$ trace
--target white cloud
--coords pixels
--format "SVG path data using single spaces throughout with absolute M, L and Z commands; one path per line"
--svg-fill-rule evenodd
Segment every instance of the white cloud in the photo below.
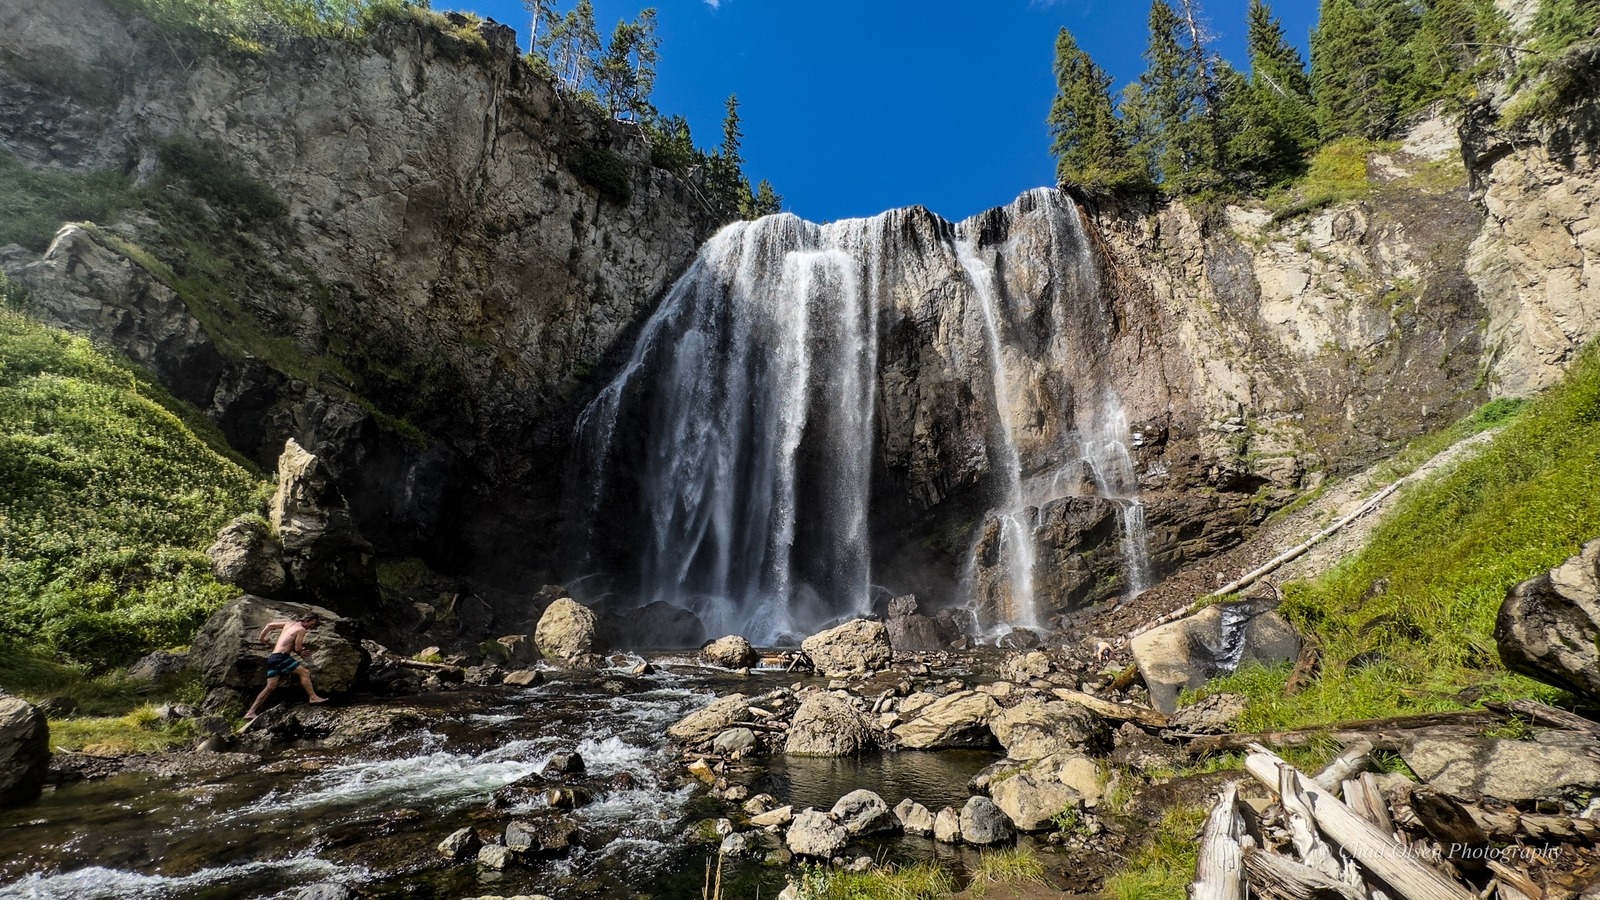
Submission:
M 705 3 L 714 10 L 719 9 L 721 0 L 704 0 Z

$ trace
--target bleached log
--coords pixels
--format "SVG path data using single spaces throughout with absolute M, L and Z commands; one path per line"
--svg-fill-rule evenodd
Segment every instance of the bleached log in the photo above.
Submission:
M 1365 739 L 1377 749 L 1398 749 L 1412 737 L 1412 733 L 1424 729 L 1444 731 L 1455 728 L 1463 737 L 1504 721 L 1504 716 L 1492 710 L 1464 710 L 1379 719 L 1355 720 L 1285 731 L 1195 736 L 1188 745 L 1191 754 L 1198 755 L 1246 750 L 1252 744 L 1280 747 L 1303 747 L 1323 738 L 1331 738 L 1345 744 Z
M 1245 767 L 1250 774 L 1272 789 L 1278 790 L 1285 769 L 1289 769 L 1289 779 L 1303 794 L 1317 828 L 1405 900 L 1476 900 L 1476 895 L 1411 857 L 1403 846 L 1275 755 L 1258 745 L 1246 759 Z
M 1386 801 L 1372 773 L 1367 772 L 1354 779 L 1346 780 L 1343 785 L 1343 800 L 1356 813 L 1371 822 L 1383 832 L 1393 834 L 1395 829 Z
M 1520 895 L 1528 900 L 1543 900 L 1545 891 L 1528 876 L 1526 872 L 1516 869 L 1497 860 L 1488 860 L 1487 865 L 1500 882 L 1502 894 L 1510 896 Z
M 1229 782 L 1224 788 L 1204 826 L 1199 844 L 1195 879 L 1189 890 L 1190 900 L 1244 900 L 1240 839 L 1243 832 L 1243 822 L 1237 812 L 1237 783 Z
M 1331 850 L 1322 840 L 1315 827 L 1315 817 L 1308 798 L 1299 783 L 1298 771 L 1286 766 L 1279 770 L 1278 783 L 1273 787 L 1279 795 L 1281 804 L 1285 812 L 1285 823 L 1289 830 L 1292 842 L 1303 863 L 1329 877 L 1342 878 L 1342 868 Z
M 1347 779 L 1351 779 L 1367 767 L 1370 761 L 1370 755 L 1374 748 L 1370 740 L 1360 739 L 1349 744 L 1341 755 L 1329 763 L 1313 780 L 1319 786 L 1329 791 L 1338 790 Z
M 1553 815 L 1522 813 L 1514 809 L 1490 810 L 1475 806 L 1467 806 L 1466 812 L 1490 841 L 1505 842 L 1524 840 L 1536 842 L 1559 842 L 1600 844 L 1600 820 Z
M 1379 505 L 1409 479 L 1402 478 L 1375 494 L 1353 512 L 1324 529 L 1302 543 L 1278 556 L 1252 571 L 1213 592 L 1211 596 L 1224 596 L 1235 593 L 1267 574 L 1303 555 L 1320 542 L 1363 516 Z
M 1361 891 L 1341 881 L 1327 876 L 1317 870 L 1288 858 L 1251 847 L 1243 851 L 1243 864 L 1250 887 L 1268 900 L 1366 900 Z
M 1055 688 L 1052 693 L 1060 699 L 1083 707 L 1105 719 L 1116 721 L 1128 721 L 1146 727 L 1160 729 L 1170 727 L 1170 718 L 1165 714 L 1152 708 L 1131 704 L 1121 704 L 1112 702 L 1081 692 L 1063 688 Z

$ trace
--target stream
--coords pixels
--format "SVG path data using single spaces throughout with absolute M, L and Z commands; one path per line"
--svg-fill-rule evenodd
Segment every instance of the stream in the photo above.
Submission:
M 291 898 L 306 885 L 330 880 L 360 888 L 366 897 L 462 897 L 543 893 L 560 898 L 698 897 L 717 846 L 694 841 L 697 823 L 729 814 L 730 808 L 688 778 L 665 734 L 667 726 L 722 692 L 757 694 L 794 683 L 792 674 L 759 670 L 743 677 L 674 655 L 653 657 L 657 673 L 637 678 L 620 668 L 589 672 L 546 671 L 548 682 L 534 688 L 480 688 L 362 705 L 424 711 L 415 724 L 368 743 L 334 748 L 307 744 L 264 754 L 256 766 L 232 765 L 179 778 L 130 774 L 60 786 L 32 805 L 0 812 L 0 899 L 123 900 L 127 898 Z M 794 805 L 824 808 L 858 786 L 879 791 L 891 806 L 907 796 L 934 809 L 966 801 L 968 778 L 996 758 L 992 753 L 877 753 L 850 760 L 763 758 L 748 787 Z M 592 801 L 572 814 L 581 828 L 569 855 L 499 872 L 442 862 L 434 846 L 464 825 L 491 831 L 518 815 L 549 814 L 540 797 L 491 811 L 493 792 L 541 771 L 554 753 L 573 750 L 583 756 L 588 783 L 605 782 Z M 722 879 L 733 897 L 776 897 L 789 869 L 749 860 L 730 864 Z M 960 865 L 960 852 L 924 839 L 895 837 L 852 848 L 849 854 L 908 860 L 940 855 Z

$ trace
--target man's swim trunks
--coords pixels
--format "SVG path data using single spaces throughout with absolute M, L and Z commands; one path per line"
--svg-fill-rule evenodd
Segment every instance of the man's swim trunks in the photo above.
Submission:
M 267 678 L 279 677 L 288 674 L 302 664 L 289 653 L 272 653 L 267 658 Z

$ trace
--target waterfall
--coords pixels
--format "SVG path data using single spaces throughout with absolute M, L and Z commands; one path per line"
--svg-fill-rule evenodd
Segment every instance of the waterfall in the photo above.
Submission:
M 1121 534 L 1120 548 L 1125 576 L 1124 598 L 1136 596 L 1149 588 L 1151 580 L 1144 506 L 1139 494 L 1137 476 L 1127 440 L 1131 432 L 1120 402 L 1111 402 L 1095 419 L 1096 426 L 1085 435 L 1084 457 L 1099 495 L 1117 503 Z
M 641 448 L 635 491 L 642 532 L 633 531 L 639 568 L 638 605 L 662 600 L 695 612 L 713 633 L 741 633 L 757 643 L 774 644 L 809 632 L 832 618 L 868 609 L 870 569 L 867 511 L 872 456 L 876 345 L 873 305 L 863 283 L 876 283 L 859 246 L 871 224 L 854 222 L 820 228 L 785 214 L 727 227 L 710 241 L 646 325 L 627 365 L 584 412 L 577 427 L 578 453 L 589 461 L 586 517 L 591 527 L 605 516 L 623 445 Z

